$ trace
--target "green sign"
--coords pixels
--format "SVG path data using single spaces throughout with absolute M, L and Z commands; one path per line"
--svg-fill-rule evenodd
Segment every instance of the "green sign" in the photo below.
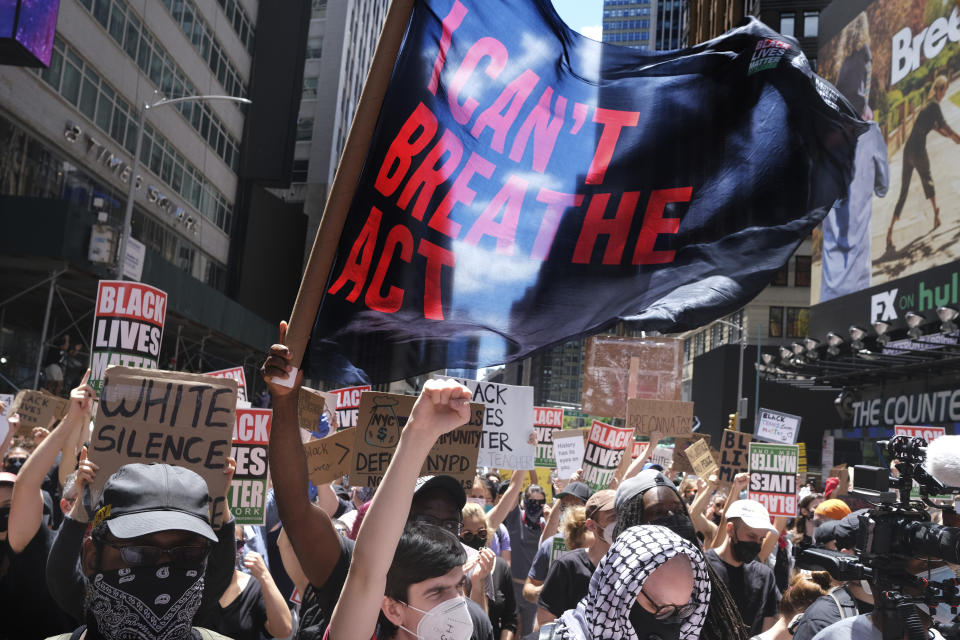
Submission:
M 749 446 L 749 462 L 750 484 L 748 490 L 748 498 L 762 504 L 772 516 L 796 517 L 797 513 L 797 476 L 799 468 L 799 447 L 795 445 L 770 444 L 751 442 Z

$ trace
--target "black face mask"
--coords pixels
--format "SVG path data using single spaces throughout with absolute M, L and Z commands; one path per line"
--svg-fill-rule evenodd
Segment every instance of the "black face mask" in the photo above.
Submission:
M 629 620 L 639 640 L 679 640 L 681 632 L 682 619 L 673 618 L 666 620 L 659 620 L 651 613 L 642 607 L 639 602 L 635 602 L 631 608 Z
M 691 520 L 685 515 L 681 513 L 677 514 L 673 514 L 656 519 L 645 524 L 664 526 L 678 535 L 699 547 L 699 539 L 697 538 L 696 531 Z
M 757 542 L 739 541 L 740 540 L 731 543 L 731 550 L 734 557 L 740 562 L 746 564 L 754 561 L 761 550 L 762 544 Z
M 539 521 L 543 513 L 543 504 L 536 500 L 532 499 L 526 498 L 523 505 L 525 515 L 529 524 L 535 524 L 539 525 Z
M 486 542 L 486 531 L 482 530 L 477 534 L 469 531 L 462 532 L 461 541 L 464 545 L 478 550 L 485 546 Z
M 5 461 L 3 469 L 6 472 L 17 474 L 25 462 L 25 458 L 10 458 Z

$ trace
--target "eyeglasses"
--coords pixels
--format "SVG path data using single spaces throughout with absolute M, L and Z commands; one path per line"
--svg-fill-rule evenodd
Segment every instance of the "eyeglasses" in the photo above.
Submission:
M 471 531 L 463 531 L 460 535 L 463 542 L 469 545 L 471 542 L 478 541 L 482 543 L 486 542 L 487 536 L 487 531 L 484 529 L 479 530 L 481 531 L 475 533 Z
M 459 536 L 462 529 L 462 524 L 460 520 L 441 520 L 429 514 L 419 514 L 413 517 L 413 522 L 421 522 L 441 527 Z
M 527 500 L 531 501 L 529 502 L 542 506 L 546 504 L 546 500 L 544 499 L 534 499 L 532 498 Z
M 206 558 L 210 550 L 210 545 L 172 547 L 168 549 L 154 546 L 131 545 L 123 546 L 107 542 L 106 545 L 119 550 L 122 558 L 126 564 L 132 567 L 149 566 L 156 566 L 162 563 L 161 558 L 169 558 L 169 562 L 175 565 L 187 565 L 200 563 Z
M 655 609 L 654 616 L 657 620 L 664 621 L 670 619 L 687 619 L 695 610 L 698 603 L 692 602 L 685 605 L 665 604 L 660 604 L 656 602 L 642 590 L 640 592 Z

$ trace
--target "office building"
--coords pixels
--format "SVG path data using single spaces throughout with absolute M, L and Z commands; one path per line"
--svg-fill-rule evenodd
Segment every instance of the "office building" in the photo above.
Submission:
M 687 0 L 604 0 L 603 11 L 603 41 L 629 47 L 662 50 L 676 49 L 686 46 L 687 38 Z

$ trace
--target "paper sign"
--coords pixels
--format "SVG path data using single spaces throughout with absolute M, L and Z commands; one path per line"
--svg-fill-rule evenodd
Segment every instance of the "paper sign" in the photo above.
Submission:
M 355 451 L 350 472 L 351 483 L 357 486 L 375 487 L 379 485 L 394 454 L 403 430 L 417 397 L 377 392 L 363 392 L 361 396 L 358 416 L 359 424 L 354 433 Z M 460 481 L 466 492 L 471 488 L 475 477 L 485 409 L 482 403 L 470 402 L 470 423 L 445 434 L 438 439 L 428 455 L 419 475 L 449 475 Z
M 94 486 L 97 500 L 106 480 L 123 465 L 134 462 L 149 463 L 158 462 L 186 467 L 196 472 L 206 480 L 211 501 L 212 525 L 216 527 L 226 520 L 225 500 L 227 476 L 223 472 L 231 447 L 236 418 L 236 380 L 220 379 L 203 375 L 125 367 L 109 367 L 106 372 L 88 455 L 99 467 Z
M 205 374 L 213 377 L 222 378 L 231 378 L 237 381 L 238 385 L 238 400 L 244 403 L 249 403 L 247 392 L 244 369 L 243 367 L 236 367 L 232 368 L 208 372 Z M 238 524 L 245 524 L 238 521 Z
M 298 419 L 299 427 L 311 434 L 315 438 L 324 438 L 330 433 L 340 431 L 338 420 L 338 412 L 336 408 L 338 401 L 338 396 L 331 392 L 323 392 L 305 387 L 301 387 L 298 398 Z M 326 415 L 329 427 L 325 433 L 320 430 L 321 418 Z
M 309 480 L 319 486 L 336 480 L 350 473 L 355 445 L 355 428 L 350 428 L 335 432 L 321 439 L 311 440 L 303 444 L 306 456 Z
M 797 513 L 797 481 L 799 449 L 796 445 L 769 444 L 753 442 L 749 446 L 749 462 L 750 484 L 748 490 L 748 498 L 760 502 L 772 516 L 796 517 Z
M 549 559 L 549 564 L 552 565 L 557 560 L 570 553 L 572 551 L 567 548 L 564 536 L 561 534 L 557 534 L 552 538 L 551 551 Z
M 675 441 L 672 470 L 676 472 L 694 473 L 693 469 L 684 453 L 688 447 L 698 440 L 705 440 L 707 445 L 709 445 L 712 437 L 708 434 L 694 433 L 687 437 L 676 437 Z
M 632 442 L 634 430 L 632 427 L 617 427 L 595 420 L 591 427 L 583 462 L 583 482 L 590 486 L 593 491 L 607 489 L 624 455 L 625 450 Z
M 0 394 L 0 403 L 2 403 L 2 409 L 0 409 L 0 442 L 2 442 L 6 437 L 9 427 L 7 417 L 11 412 L 10 410 L 13 404 L 14 398 L 13 394 Z
M 553 433 L 553 445 L 558 478 L 570 479 L 582 465 L 585 452 L 585 442 L 581 430 L 564 430 Z
M 661 466 L 664 470 L 668 470 L 671 466 L 674 456 L 675 449 L 673 446 L 661 445 L 657 445 L 651 455 L 650 462 Z
M 152 286 L 128 281 L 99 281 L 91 346 L 91 375 L 88 383 L 99 393 L 107 366 L 116 365 L 137 368 L 157 368 L 164 326 L 168 294 Z
M 332 390 L 328 392 L 336 396 L 336 402 L 337 430 L 341 430 L 357 426 L 358 422 L 358 411 L 360 404 L 361 394 L 372 389 L 370 385 L 357 386 Z
M 712 455 L 709 445 L 703 440 L 698 440 L 685 450 L 684 453 L 693 469 L 693 473 L 702 478 L 707 478 L 718 470 L 717 464 Z
M 18 413 L 20 418 L 19 428 L 15 435 L 30 436 L 34 427 L 41 427 L 50 429 L 53 422 L 61 420 L 66 414 L 69 407 L 69 401 L 51 394 L 45 391 L 29 390 L 21 390 L 16 395 L 7 413 Z
M 267 489 L 269 436 L 272 420 L 272 410 L 256 408 L 237 408 L 231 456 L 238 463 L 230 489 L 229 504 L 238 525 L 265 525 L 265 504 Z
M 636 459 L 646 454 L 646 452 L 650 446 L 650 441 L 643 442 L 633 441 L 632 448 L 631 459 Z
M 694 404 L 690 402 L 648 399 L 629 399 L 627 403 L 626 426 L 635 428 L 637 434 L 649 435 L 654 431 L 659 431 L 665 437 L 685 436 L 692 433 Z
M 477 465 L 501 469 L 528 470 L 535 468 L 534 460 L 537 446 L 529 441 L 533 430 L 533 388 L 528 386 L 517 386 L 455 378 L 459 382 L 468 387 L 473 394 L 473 401 L 487 404 L 484 418 L 482 440 Z
M 784 444 L 795 444 L 797 437 L 801 420 L 799 416 L 759 408 L 755 433 L 755 439 Z
M 752 434 L 726 429 L 723 433 L 720 452 L 720 462 L 717 480 L 721 483 L 732 483 L 737 473 L 746 472 L 748 468 L 749 445 L 752 439 Z
M 534 427 L 537 433 L 537 442 L 535 460 L 535 467 L 554 468 L 556 463 L 553 453 L 552 435 L 563 427 L 564 413 L 563 408 L 534 407 Z
M 895 435 L 902 435 L 910 437 L 919 437 L 929 443 L 945 434 L 945 428 L 941 427 L 927 426 L 915 426 L 895 425 L 894 432 Z

